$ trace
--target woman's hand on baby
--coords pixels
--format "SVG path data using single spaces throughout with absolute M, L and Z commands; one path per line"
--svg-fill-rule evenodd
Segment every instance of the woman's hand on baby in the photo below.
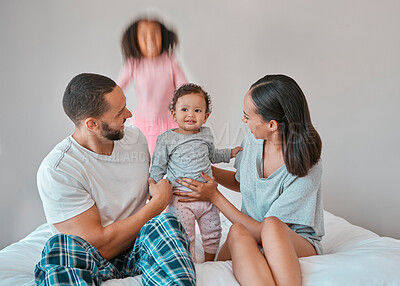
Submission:
M 238 153 L 239 152 L 243 150 L 243 148 L 239 146 L 237 147 L 236 147 L 232 149 L 231 150 L 231 158 L 236 158 L 236 157 Z
M 178 183 L 192 190 L 192 192 L 174 192 L 174 194 L 179 196 L 190 197 L 184 199 L 178 200 L 182 202 L 205 201 L 213 201 L 214 197 L 217 195 L 218 191 L 217 187 L 218 183 L 209 176 L 202 172 L 201 175 L 207 182 L 201 182 L 188 178 L 181 178 L 180 180 L 176 180 Z
M 172 198 L 172 186 L 169 182 L 168 180 L 164 179 L 161 180 L 157 183 L 151 178 L 148 179 L 149 187 L 149 193 L 153 200 L 154 199 L 159 200 L 160 204 L 164 205 L 164 207 L 169 204 Z

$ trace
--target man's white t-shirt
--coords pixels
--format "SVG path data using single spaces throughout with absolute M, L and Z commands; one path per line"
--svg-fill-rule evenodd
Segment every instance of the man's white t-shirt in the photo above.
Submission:
M 148 193 L 148 181 L 150 158 L 145 137 L 137 127 L 130 126 L 125 128 L 125 134 L 122 140 L 114 141 L 113 153 L 109 156 L 97 154 L 79 145 L 72 136 L 67 137 L 54 148 L 43 161 L 38 169 L 37 180 L 38 188 L 47 220 L 54 234 L 58 232 L 53 224 L 67 220 L 81 214 L 96 204 L 101 218 L 102 225 L 106 226 L 117 221 L 127 218 L 142 208 L 145 204 Z

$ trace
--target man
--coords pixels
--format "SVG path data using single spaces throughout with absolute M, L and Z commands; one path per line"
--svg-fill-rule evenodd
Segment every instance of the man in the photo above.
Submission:
M 125 129 L 124 122 L 133 115 L 126 107 L 126 99 L 120 87 L 112 80 L 104 76 L 93 74 L 80 74 L 72 79 L 66 89 L 63 99 L 64 110 L 75 125 L 74 133 L 58 144 L 43 161 L 38 171 L 37 181 L 47 220 L 55 235 L 46 243 L 41 260 L 35 268 L 36 283 L 40 285 L 98 285 L 107 279 L 120 278 L 142 274 L 143 285 L 195 285 L 195 271 L 189 248 L 189 240 L 181 224 L 171 214 L 160 214 L 172 199 L 172 187 L 166 179 L 156 184 L 152 179 L 148 180 L 149 156 L 146 139 L 137 127 L 130 126 Z M 148 191 L 151 197 L 146 205 Z

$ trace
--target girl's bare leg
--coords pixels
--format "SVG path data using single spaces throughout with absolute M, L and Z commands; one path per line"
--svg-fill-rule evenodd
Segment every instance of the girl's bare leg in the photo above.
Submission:
M 235 223 L 230 229 L 227 240 L 220 252 L 219 258 L 225 258 L 229 255 L 231 255 L 233 271 L 236 278 L 241 285 L 275 285 L 269 266 L 265 258 L 259 249 L 256 241 L 252 234 L 240 223 Z M 223 248 L 227 246 L 227 250 Z
M 267 217 L 262 223 L 262 230 L 261 235 L 262 243 L 266 258 L 269 264 L 269 268 L 272 272 L 273 277 L 276 285 L 301 285 L 302 280 L 300 264 L 298 258 L 317 254 L 316 253 L 314 247 L 306 240 L 292 230 L 284 223 L 276 217 Z

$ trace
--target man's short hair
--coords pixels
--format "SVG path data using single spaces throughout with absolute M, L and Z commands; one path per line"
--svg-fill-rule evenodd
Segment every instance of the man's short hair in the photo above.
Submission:
M 63 98 L 63 107 L 65 112 L 77 127 L 85 119 L 89 117 L 99 117 L 109 110 L 110 107 L 103 96 L 113 91 L 116 85 L 116 83 L 111 79 L 105 76 L 91 73 L 83 73 L 74 77 L 67 86 Z

